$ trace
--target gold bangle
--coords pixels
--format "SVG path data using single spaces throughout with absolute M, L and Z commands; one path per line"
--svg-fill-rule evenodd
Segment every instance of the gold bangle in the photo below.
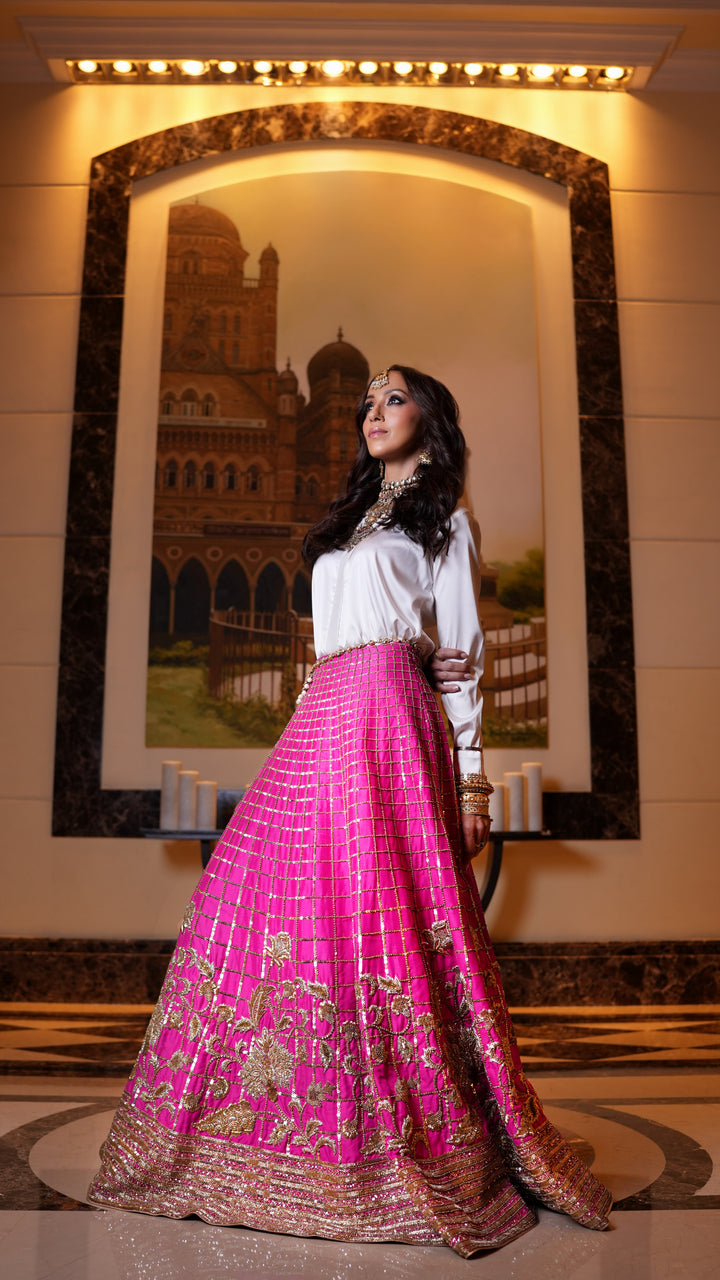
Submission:
M 480 797 L 463 796 L 459 798 L 459 807 L 461 813 L 487 817 L 489 814 L 489 807 L 487 799 Z
M 491 793 L 493 790 L 492 786 L 484 772 L 471 774 L 465 773 L 456 775 L 456 785 L 459 787 L 466 787 L 474 789 L 480 789 Z

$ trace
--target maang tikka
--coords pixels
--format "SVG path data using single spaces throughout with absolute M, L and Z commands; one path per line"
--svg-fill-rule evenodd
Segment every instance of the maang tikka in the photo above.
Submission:
M 387 368 L 377 373 L 369 384 L 369 390 L 378 390 L 389 384 L 389 373 Z

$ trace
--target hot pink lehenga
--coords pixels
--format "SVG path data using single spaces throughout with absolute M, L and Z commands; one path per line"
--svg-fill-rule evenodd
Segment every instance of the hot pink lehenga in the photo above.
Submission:
M 355 1242 L 388 1241 L 449 1245 L 463 1256 L 510 1241 L 534 1224 L 533 1202 L 568 1214 L 587 1227 L 606 1228 L 611 1197 L 550 1123 L 523 1073 L 473 876 L 462 867 L 452 765 L 437 706 L 412 646 L 399 641 L 360 646 L 319 664 L 292 720 L 230 822 L 186 912 L 177 946 L 141 1052 L 115 1117 L 90 1194 L 96 1204 L 176 1217 L 195 1214 L 208 1222 Z

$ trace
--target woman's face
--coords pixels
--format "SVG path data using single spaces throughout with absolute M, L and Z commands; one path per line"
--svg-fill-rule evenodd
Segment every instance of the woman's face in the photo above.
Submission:
M 369 453 L 372 457 L 385 462 L 385 478 L 390 480 L 404 478 L 413 474 L 418 456 L 422 447 L 421 411 L 409 393 L 404 379 L 399 372 L 392 370 L 388 373 L 389 382 L 381 388 L 368 390 L 365 402 L 365 413 L 363 431 Z

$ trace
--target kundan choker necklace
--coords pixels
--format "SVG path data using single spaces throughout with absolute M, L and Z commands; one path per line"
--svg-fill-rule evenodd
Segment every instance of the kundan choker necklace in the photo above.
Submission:
M 395 494 L 416 484 L 419 478 L 415 472 L 413 475 L 396 480 L 387 480 L 383 479 L 381 483 L 381 494 L 388 491 Z
M 376 529 L 385 525 L 391 513 L 394 501 L 399 494 L 416 485 L 420 477 L 415 472 L 412 476 L 396 480 L 382 480 L 380 493 L 375 503 L 367 510 L 345 545 L 345 550 L 350 550 Z

